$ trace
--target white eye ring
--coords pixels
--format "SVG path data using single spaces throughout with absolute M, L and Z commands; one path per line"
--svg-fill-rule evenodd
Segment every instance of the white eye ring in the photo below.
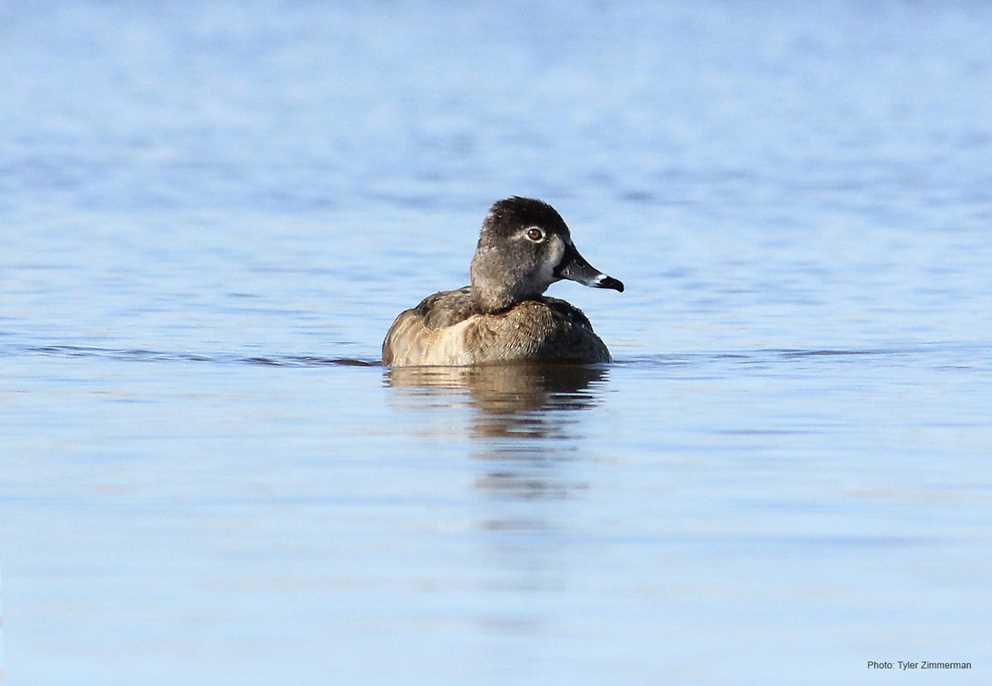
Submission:
M 535 227 L 530 227 L 526 230 L 524 235 L 528 238 L 527 239 L 533 242 L 538 243 L 544 240 L 545 234 L 539 227 L 533 226 Z

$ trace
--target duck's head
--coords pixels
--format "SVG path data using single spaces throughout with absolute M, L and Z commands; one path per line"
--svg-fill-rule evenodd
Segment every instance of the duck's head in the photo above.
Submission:
M 538 200 L 519 197 L 513 197 L 495 202 L 483 223 L 480 238 L 471 266 L 471 281 L 473 297 L 484 312 L 493 312 L 503 310 L 523 300 L 540 296 L 555 280 L 568 279 L 591 287 L 624 291 L 623 283 L 598 271 L 583 258 L 573 244 L 568 226 L 553 207 Z

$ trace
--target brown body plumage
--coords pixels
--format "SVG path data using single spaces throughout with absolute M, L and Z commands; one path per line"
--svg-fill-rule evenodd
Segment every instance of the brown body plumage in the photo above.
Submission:
M 594 332 L 589 321 L 581 311 L 563 300 L 541 296 L 520 302 L 505 311 L 493 313 L 482 313 L 472 299 L 470 286 L 458 290 L 441 292 L 431 295 L 414 308 L 404 311 L 396 318 L 383 343 L 383 365 L 390 366 L 438 365 L 470 365 L 528 361 L 584 363 L 610 362 L 611 358 L 607 347 Z

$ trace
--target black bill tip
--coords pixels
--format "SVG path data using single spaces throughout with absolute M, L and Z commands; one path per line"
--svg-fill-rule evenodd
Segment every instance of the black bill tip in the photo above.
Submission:
M 601 275 L 595 282 L 593 285 L 597 288 L 612 289 L 620 292 L 624 292 L 624 286 L 622 282 L 612 277 Z

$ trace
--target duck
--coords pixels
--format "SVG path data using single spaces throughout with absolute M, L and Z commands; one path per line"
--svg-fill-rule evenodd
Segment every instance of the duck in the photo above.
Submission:
M 611 354 L 582 311 L 565 301 L 543 295 L 550 285 L 565 278 L 590 287 L 624 292 L 623 283 L 591 266 L 576 249 L 569 228 L 556 209 L 539 199 L 514 196 L 494 202 L 484 220 L 470 268 L 470 284 L 461 288 L 434 293 L 395 318 L 382 343 L 382 362 L 385 367 L 431 366 L 466 366 L 533 362 L 587 364 L 612 362 Z

